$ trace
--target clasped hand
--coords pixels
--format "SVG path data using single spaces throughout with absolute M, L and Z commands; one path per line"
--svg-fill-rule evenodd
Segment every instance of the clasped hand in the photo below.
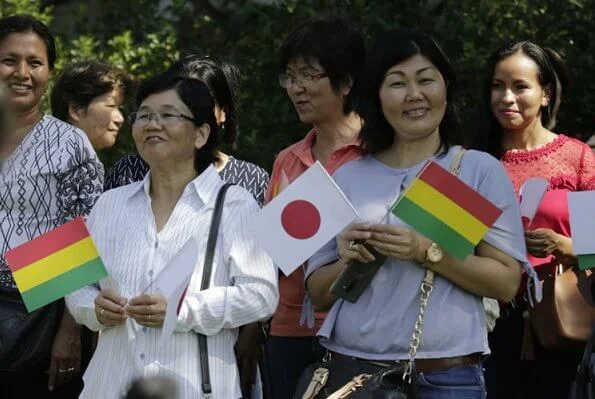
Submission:
M 552 230 L 545 228 L 537 228 L 539 229 L 525 231 L 525 239 L 528 253 L 533 256 L 539 258 L 544 258 L 558 250 L 561 239 L 561 236 Z
M 112 290 L 101 290 L 95 301 L 95 313 L 100 323 L 106 326 L 116 326 L 123 323 L 129 317 L 133 318 L 139 325 L 156 328 L 163 325 L 167 304 L 167 299 L 159 295 L 140 295 L 129 300 L 119 295 Z
M 364 243 L 372 247 L 380 254 L 399 260 L 412 260 L 421 263 L 425 260 L 426 249 L 431 245 L 431 241 L 410 228 L 384 224 L 354 223 L 346 228 L 338 237 L 338 244 L 339 256 L 345 261 L 356 260 L 364 263 L 368 263 L 375 260 L 374 255 L 361 243 Z

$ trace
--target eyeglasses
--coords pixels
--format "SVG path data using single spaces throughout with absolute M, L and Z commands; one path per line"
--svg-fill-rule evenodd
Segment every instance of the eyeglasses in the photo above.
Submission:
M 280 86 L 284 88 L 288 87 L 292 84 L 296 84 L 302 87 L 306 87 L 311 85 L 315 83 L 321 79 L 327 77 L 327 73 L 321 73 L 315 74 L 304 72 L 296 75 L 286 74 L 280 74 L 278 78 Z
M 194 118 L 184 115 L 180 113 L 170 112 L 164 112 L 152 113 L 141 111 L 143 112 L 133 112 L 128 116 L 128 120 L 131 126 L 145 126 L 149 124 L 154 116 L 156 122 L 161 125 L 168 125 L 177 123 L 183 119 L 194 122 L 197 122 Z

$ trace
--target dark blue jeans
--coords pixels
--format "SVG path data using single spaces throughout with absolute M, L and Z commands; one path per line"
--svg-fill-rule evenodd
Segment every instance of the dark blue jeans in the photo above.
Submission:
M 418 373 L 417 381 L 420 398 L 427 399 L 482 399 L 486 398 L 486 393 L 482 365 L 464 365 L 445 370 L 422 373 Z

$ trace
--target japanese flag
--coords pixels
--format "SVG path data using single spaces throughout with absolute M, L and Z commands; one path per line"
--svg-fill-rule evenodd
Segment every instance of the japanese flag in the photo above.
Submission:
M 316 162 L 254 216 L 250 224 L 255 240 L 272 258 L 285 275 L 289 275 L 325 244 L 339 233 L 358 216 L 354 208 L 320 163 Z

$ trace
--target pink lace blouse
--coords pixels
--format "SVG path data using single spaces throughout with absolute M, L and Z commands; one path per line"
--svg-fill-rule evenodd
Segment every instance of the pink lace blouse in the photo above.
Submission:
M 504 154 L 501 160 L 513 183 L 517 196 L 522 185 L 528 178 L 539 177 L 549 180 L 549 187 L 533 221 L 528 228 L 532 230 L 539 228 L 549 228 L 560 234 L 570 237 L 569 215 L 567 204 L 567 192 L 595 190 L 595 155 L 592 149 L 587 145 L 578 140 L 560 134 L 555 140 L 540 148 L 532 150 L 508 151 Z M 529 256 L 530 261 L 535 268 L 553 262 L 553 255 L 546 258 L 536 258 Z

